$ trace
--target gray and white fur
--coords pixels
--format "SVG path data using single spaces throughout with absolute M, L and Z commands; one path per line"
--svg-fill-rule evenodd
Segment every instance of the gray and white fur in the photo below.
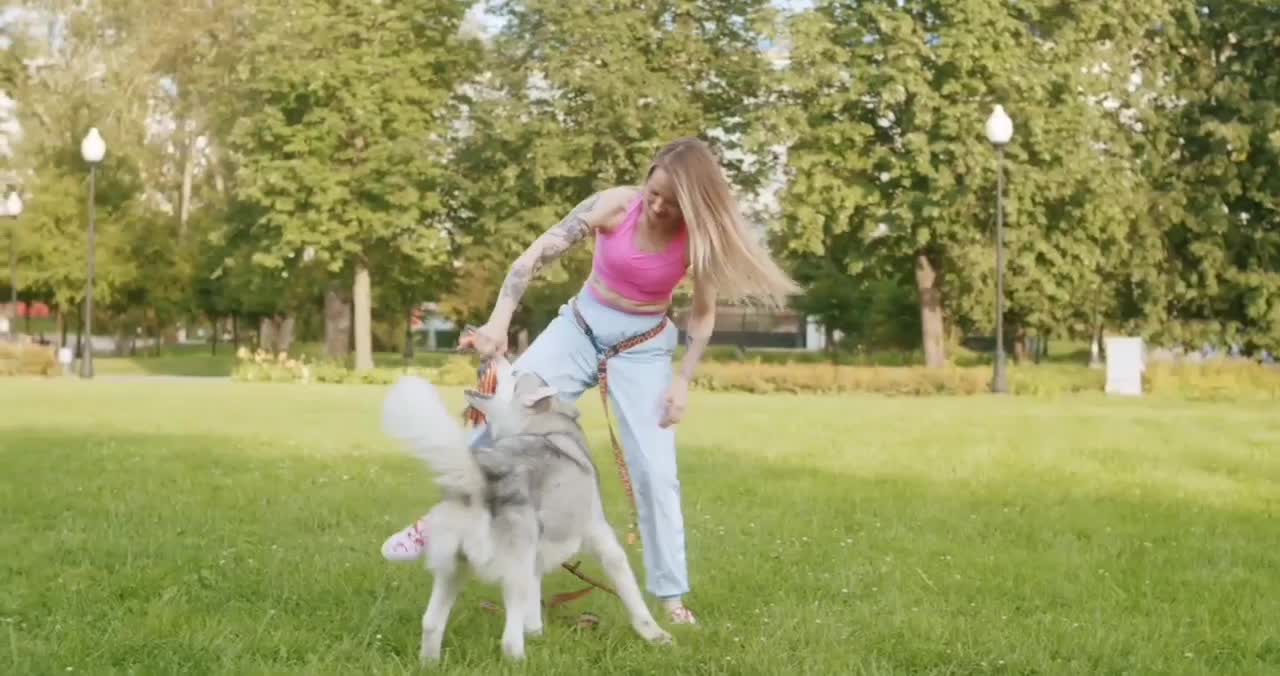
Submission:
M 467 574 L 501 586 L 506 615 L 502 641 L 503 654 L 518 660 L 525 656 L 524 634 L 536 635 L 542 632 L 541 577 L 582 551 L 598 558 L 627 610 L 634 630 L 649 642 L 670 642 L 671 636 L 659 626 L 646 605 L 628 559 L 604 513 L 598 476 L 574 405 L 563 400 L 535 374 L 514 375 L 508 367 L 501 371 L 497 395 L 466 391 L 466 400 L 486 417 L 491 443 L 471 450 L 462 426 L 450 415 L 432 384 L 418 377 L 403 377 L 389 392 L 383 411 L 384 430 L 430 466 L 442 491 L 442 500 L 426 515 L 426 565 L 435 578 L 424 617 L 420 658 L 427 663 L 439 660 L 446 622 Z

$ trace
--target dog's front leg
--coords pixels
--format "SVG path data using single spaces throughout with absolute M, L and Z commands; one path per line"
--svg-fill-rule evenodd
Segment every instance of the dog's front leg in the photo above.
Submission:
M 607 575 L 614 585 L 621 600 L 629 614 L 633 628 L 641 637 L 650 642 L 669 643 L 672 639 L 671 635 L 660 627 L 653 617 L 644 600 L 626 554 L 609 524 L 602 519 L 592 527 L 588 541 L 590 549 L 598 556 Z
M 513 660 L 523 660 L 525 656 L 524 641 L 524 634 L 533 584 L 533 575 L 522 570 L 520 573 L 513 573 L 504 578 L 503 583 L 504 604 L 506 609 L 506 618 L 502 640 L 503 653 Z
M 524 633 L 530 636 L 540 636 L 543 632 L 543 626 L 541 592 L 541 576 L 536 571 L 531 579 L 527 602 L 525 606 Z
M 422 620 L 422 636 L 420 652 L 420 661 L 425 664 L 437 662 L 441 654 L 442 641 L 449 616 L 461 587 L 462 573 L 454 568 L 436 571 L 430 599 Z

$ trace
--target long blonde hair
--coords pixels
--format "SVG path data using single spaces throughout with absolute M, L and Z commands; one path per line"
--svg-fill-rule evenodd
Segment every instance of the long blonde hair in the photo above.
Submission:
M 709 280 L 717 290 L 717 296 L 730 301 L 759 301 L 777 308 L 787 307 L 789 295 L 798 293 L 801 289 L 775 262 L 742 215 L 718 161 L 707 144 L 696 137 L 674 140 L 659 151 L 650 165 L 647 177 L 660 167 L 668 174 L 675 186 L 677 199 L 688 231 L 692 272 L 695 279 Z

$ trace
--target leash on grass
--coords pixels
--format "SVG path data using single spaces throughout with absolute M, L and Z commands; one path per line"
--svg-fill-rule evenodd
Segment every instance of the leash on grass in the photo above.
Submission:
M 632 546 L 639 542 L 637 531 L 638 513 L 631 477 L 624 453 L 614 431 L 610 414 L 607 365 L 609 359 L 660 335 L 667 325 L 669 318 L 665 317 L 651 329 L 627 338 L 614 345 L 607 347 L 601 344 L 579 310 L 575 299 L 571 305 L 578 325 L 594 347 L 598 355 L 597 380 L 619 477 L 630 504 L 632 518 L 628 525 L 626 542 Z M 579 590 L 555 595 L 547 604 L 548 609 L 585 597 L 597 588 L 617 597 L 615 590 L 581 573 L 580 561 L 573 564 L 561 563 L 563 568 L 591 586 Z M 483 394 L 495 394 L 498 376 L 488 360 L 482 360 L 477 376 L 477 391 Z M 463 414 L 473 428 L 484 422 L 484 414 L 469 405 Z M 463 333 L 474 332 L 474 327 L 467 327 Z

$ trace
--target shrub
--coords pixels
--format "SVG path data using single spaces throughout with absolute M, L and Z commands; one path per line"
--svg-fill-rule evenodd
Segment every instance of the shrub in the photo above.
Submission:
M 1280 399 L 1280 367 L 1264 365 L 1252 361 L 1223 359 L 1199 363 L 1175 363 L 1157 362 L 1148 365 L 1143 378 L 1145 390 L 1156 396 L 1172 396 L 1199 400 Z
M 55 347 L 30 343 L 0 343 L 0 376 L 55 376 L 60 374 L 61 370 L 57 360 Z
M 754 357 L 747 360 L 705 360 L 693 385 L 699 390 L 759 393 L 871 393 L 893 396 L 978 395 L 990 392 L 992 366 L 950 366 L 934 369 L 918 366 L 864 366 L 824 363 L 772 363 Z M 396 367 L 381 366 L 360 373 L 336 362 L 314 362 L 241 349 L 234 377 L 243 382 L 308 382 L 334 384 L 390 385 L 404 374 L 420 375 L 439 385 L 465 387 L 476 383 L 478 362 L 474 356 L 455 354 L 434 356 L 435 365 L 408 364 Z M 1199 399 L 1280 399 L 1280 369 L 1251 362 L 1218 361 L 1199 364 L 1150 364 L 1144 375 L 1144 390 L 1151 395 Z M 1012 395 L 1045 397 L 1104 392 L 1105 370 L 1069 365 L 1009 365 L 1010 390 Z
M 308 382 L 311 376 L 311 367 L 305 362 L 305 358 L 293 359 L 285 351 L 274 355 L 260 349 L 251 353 L 246 347 L 241 347 L 237 352 L 237 364 L 232 373 L 233 379 L 245 382 Z
M 841 365 L 737 363 L 708 362 L 702 365 L 694 384 L 695 388 L 713 391 L 817 393 L 863 392 L 900 396 L 953 395 L 974 395 L 989 392 L 992 373 L 991 366 L 930 369 L 923 367 L 866 367 Z M 1280 369 L 1249 362 L 1225 363 L 1181 365 L 1152 364 L 1146 372 L 1144 390 L 1151 395 L 1199 399 L 1280 399 Z M 1105 388 L 1105 371 L 1081 366 L 1041 365 L 1037 366 L 1010 366 L 1009 377 L 1011 394 L 1027 396 L 1057 396 L 1082 393 L 1102 393 Z
M 696 388 L 715 391 L 818 393 L 869 392 L 892 395 L 973 394 L 988 390 L 991 372 L 983 369 L 904 367 L 860 367 L 824 364 L 775 364 L 753 363 L 731 364 L 713 362 L 702 365 L 694 384 Z
M 392 384 L 403 375 L 410 374 L 422 376 L 439 385 L 454 386 L 473 385 L 477 378 L 475 359 L 460 355 L 432 355 L 431 359 L 414 360 L 413 365 L 405 365 L 404 359 L 399 359 L 400 367 L 380 366 L 359 372 L 333 360 L 319 360 L 311 362 L 305 357 L 291 358 L 285 353 L 274 355 L 261 350 L 251 353 L 244 347 L 237 353 L 238 364 L 233 373 L 233 379 L 243 382 L 274 383 L 304 383 L 386 385 Z M 422 362 L 439 364 L 435 367 L 418 365 Z

